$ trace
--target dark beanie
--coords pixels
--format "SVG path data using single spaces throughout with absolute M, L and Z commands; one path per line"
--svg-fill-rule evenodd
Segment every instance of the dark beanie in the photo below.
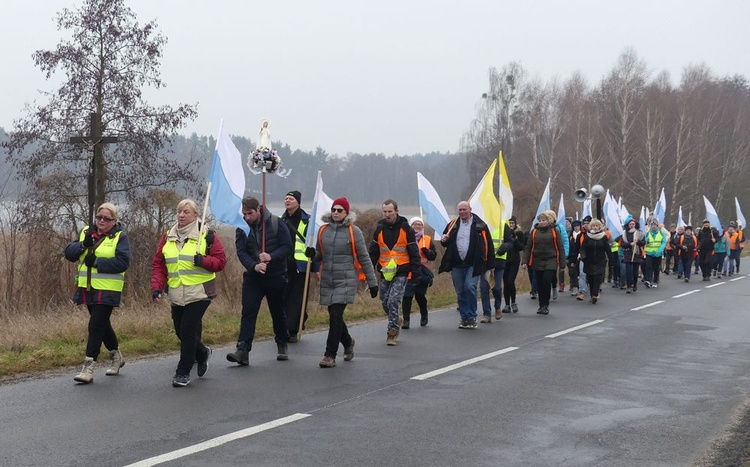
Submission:
M 291 196 L 297 200 L 298 204 L 301 204 L 301 193 L 300 191 L 292 190 L 294 191 L 290 191 L 284 196 Z
M 345 197 L 341 197 L 336 199 L 335 199 L 332 204 L 332 208 L 337 205 L 339 205 L 344 208 L 347 213 L 349 213 L 350 209 L 350 205 L 348 201 Z
M 591 222 L 592 218 L 592 217 L 587 215 L 583 218 L 583 222 Z
M 571 227 L 579 226 L 579 228 L 582 224 L 580 220 L 575 220 L 571 222 Z

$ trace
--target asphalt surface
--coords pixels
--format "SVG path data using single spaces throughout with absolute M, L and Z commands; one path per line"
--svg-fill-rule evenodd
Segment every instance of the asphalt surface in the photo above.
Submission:
M 385 346 L 385 320 L 350 327 L 356 341 L 354 361 L 345 363 L 340 353 L 336 369 L 317 368 L 325 347 L 325 333 L 310 334 L 289 347 L 290 361 L 276 362 L 274 342 L 255 343 L 248 367 L 238 367 L 224 360 L 229 348 L 215 349 L 208 374 L 200 379 L 193 373 L 190 387 L 171 388 L 176 356 L 128 363 L 117 377 L 106 377 L 100 366 L 91 385 L 75 385 L 71 374 L 0 385 L 0 465 L 175 465 L 188 466 L 222 465 L 329 466 L 334 465 L 641 466 L 737 465 L 750 422 L 745 405 L 750 389 L 750 277 L 743 276 L 706 283 L 694 278 L 690 284 L 665 276 L 658 289 L 642 289 L 631 295 L 605 285 L 599 305 L 577 301 L 567 293 L 551 304 L 549 316 L 536 315 L 536 302 L 525 296 L 519 298 L 520 312 L 472 330 L 459 330 L 455 308 L 431 312 L 429 326 L 402 330 L 397 347 Z

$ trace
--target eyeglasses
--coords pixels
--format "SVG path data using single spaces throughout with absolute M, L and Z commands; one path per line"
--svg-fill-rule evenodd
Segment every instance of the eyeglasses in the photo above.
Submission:
M 95 218 L 97 221 L 110 222 L 114 221 L 115 219 L 102 216 L 96 216 Z
M 341 213 L 345 212 L 345 209 L 343 208 L 331 208 L 331 212 Z

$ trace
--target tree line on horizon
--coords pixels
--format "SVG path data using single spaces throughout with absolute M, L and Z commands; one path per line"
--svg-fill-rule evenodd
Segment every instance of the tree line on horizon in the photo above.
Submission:
M 632 48 L 623 51 L 610 71 L 597 83 L 589 84 L 580 72 L 565 80 L 533 78 L 519 62 L 510 62 L 500 69 L 490 68 L 487 90 L 479 101 L 477 115 L 462 137 L 461 149 L 469 159 L 472 181 L 477 181 L 502 149 L 514 193 L 528 204 L 536 203 L 547 181 L 551 179 L 552 200 L 555 206 L 561 191 L 569 201 L 575 189 L 600 184 L 622 199 L 632 213 L 642 205 L 653 209 L 664 187 L 668 202 L 667 218 L 674 222 L 680 204 L 684 213 L 693 212 L 694 219 L 705 215 L 703 195 L 710 199 L 723 220 L 734 219 L 734 196 L 744 205 L 750 205 L 748 182 L 750 175 L 750 85 L 744 75 L 717 77 L 706 64 L 686 65 L 676 86 L 666 71 L 653 73 Z

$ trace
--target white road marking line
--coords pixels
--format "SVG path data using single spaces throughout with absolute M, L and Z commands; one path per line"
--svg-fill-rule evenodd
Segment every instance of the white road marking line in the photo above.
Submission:
M 657 301 L 644 305 L 631 309 L 631 311 L 637 311 L 653 306 L 663 303 L 665 302 L 662 300 L 658 300 L 660 301 Z
M 552 334 L 545 336 L 547 338 L 555 338 L 575 331 L 591 326 L 598 324 L 605 320 L 594 320 L 594 321 L 577 326 L 568 329 Z
M 420 375 L 412 377 L 413 380 L 425 380 L 451 371 L 460 368 L 503 354 L 520 349 L 517 347 L 509 347 L 504 349 L 503 349 L 467 360 L 430 372 Z
M 731 282 L 740 280 L 745 278 L 747 276 L 742 276 L 732 279 L 730 279 Z
M 691 294 L 699 292 L 701 290 L 696 289 L 688 292 L 673 296 L 672 298 L 681 298 L 685 296 L 691 295 Z
M 724 282 L 720 282 L 715 284 L 714 284 L 704 287 L 707 289 L 708 289 L 719 286 L 727 284 Z
M 310 414 L 297 413 L 293 415 L 275 420 L 270 422 L 241 430 L 211 439 L 188 447 L 136 462 L 124 467 L 148 467 L 178 459 L 193 454 L 219 446 L 228 442 L 244 438 L 311 416 Z

